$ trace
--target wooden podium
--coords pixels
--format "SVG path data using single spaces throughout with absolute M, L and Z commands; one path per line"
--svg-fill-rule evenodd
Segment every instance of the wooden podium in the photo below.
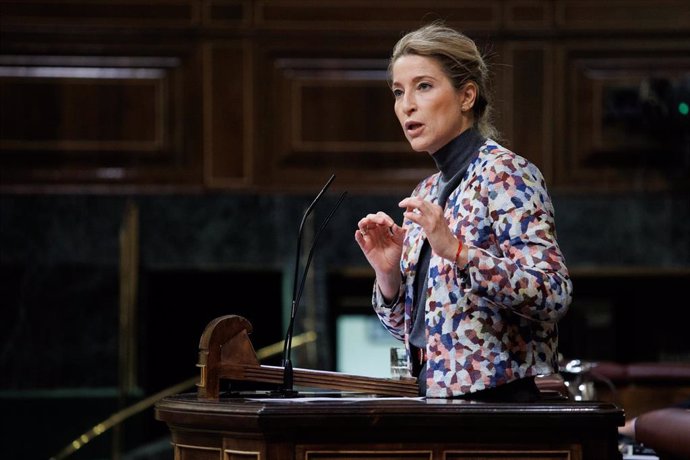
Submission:
M 225 320 L 210 323 L 201 340 L 200 349 L 201 379 L 198 392 L 165 398 L 156 404 L 155 417 L 169 426 L 176 460 L 337 460 L 381 460 L 554 459 L 619 459 L 617 427 L 624 423 L 624 412 L 613 404 L 596 402 L 575 402 L 557 399 L 525 404 L 387 396 L 363 393 L 359 387 L 378 384 L 379 379 L 355 378 L 351 392 L 340 388 L 348 380 L 335 373 L 316 373 L 316 379 L 296 370 L 295 381 L 315 381 L 318 388 L 327 388 L 330 378 L 338 391 L 318 390 L 312 393 L 301 393 L 297 398 L 274 398 L 268 392 L 252 391 L 232 392 L 226 395 L 218 391 L 218 380 L 258 375 L 258 381 L 274 381 L 273 370 L 264 368 L 247 357 L 247 339 L 238 339 L 248 322 L 227 316 Z M 390 392 L 390 385 L 400 382 L 384 379 L 384 391 Z

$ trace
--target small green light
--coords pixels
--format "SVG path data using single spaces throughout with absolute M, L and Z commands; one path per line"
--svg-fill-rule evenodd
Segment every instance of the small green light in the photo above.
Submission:
M 684 102 L 680 102 L 682 103 L 679 103 L 678 108 L 679 113 L 685 116 L 687 116 L 690 111 L 690 107 L 689 107 L 688 103 Z

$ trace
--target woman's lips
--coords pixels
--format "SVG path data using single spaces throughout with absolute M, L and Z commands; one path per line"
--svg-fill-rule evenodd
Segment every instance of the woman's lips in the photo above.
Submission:
M 418 135 L 421 131 L 423 127 L 423 124 L 418 122 L 413 121 L 409 121 L 405 123 L 405 130 L 408 135 L 412 137 Z

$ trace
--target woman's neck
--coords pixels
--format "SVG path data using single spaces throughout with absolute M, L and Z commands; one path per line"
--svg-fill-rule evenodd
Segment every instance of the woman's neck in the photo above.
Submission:
M 454 176 L 462 169 L 466 167 L 470 158 L 478 146 L 485 141 L 474 127 L 470 127 L 461 133 L 447 144 L 432 155 L 432 157 L 438 169 L 441 173 L 441 178 L 444 183 L 448 182 Z

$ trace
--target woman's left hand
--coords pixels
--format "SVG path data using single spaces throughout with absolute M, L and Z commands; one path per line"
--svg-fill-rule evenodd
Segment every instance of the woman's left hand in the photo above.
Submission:
M 414 222 L 423 228 L 430 245 L 434 252 L 442 257 L 452 261 L 459 262 L 455 260 L 460 242 L 452 233 L 444 216 L 443 208 L 436 204 L 421 199 L 416 197 L 409 197 L 402 200 L 399 204 L 400 208 L 405 208 L 404 217 Z M 463 247 L 463 257 L 466 253 Z

